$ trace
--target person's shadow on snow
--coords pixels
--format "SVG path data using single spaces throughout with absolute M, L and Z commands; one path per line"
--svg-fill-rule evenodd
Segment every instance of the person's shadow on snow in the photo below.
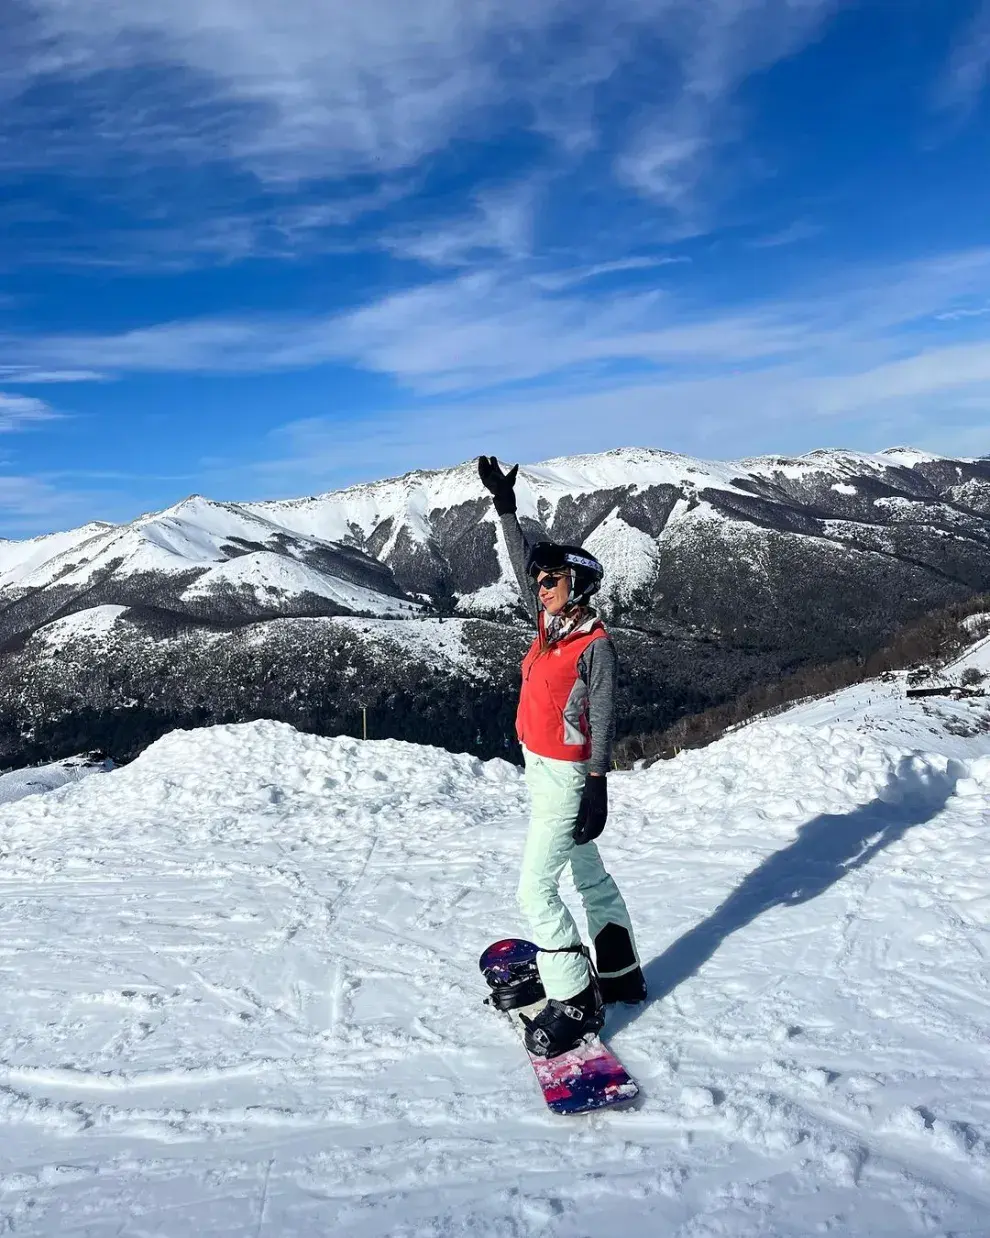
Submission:
M 762 861 L 709 917 L 690 930 L 644 967 L 650 997 L 640 1007 L 620 1006 L 610 1009 L 607 1031 L 609 1037 L 635 1020 L 649 1005 L 661 1000 L 702 967 L 731 934 L 746 926 L 764 912 L 779 906 L 798 906 L 822 894 L 851 871 L 865 866 L 881 851 L 900 839 L 910 828 L 928 822 L 943 809 L 966 767 L 950 760 L 945 772 L 917 768 L 914 757 L 904 756 L 881 794 L 874 800 L 845 815 L 822 814 L 801 826 L 795 841 Z

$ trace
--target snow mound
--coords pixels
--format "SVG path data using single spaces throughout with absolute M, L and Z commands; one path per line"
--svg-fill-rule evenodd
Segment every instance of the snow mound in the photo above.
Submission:
M 983 701 L 907 701 L 901 679 L 857 687 L 742 729 L 709 748 L 610 779 L 611 815 L 600 845 L 631 909 L 653 999 L 644 1007 L 611 1009 L 605 1034 L 641 1086 L 639 1107 L 571 1121 L 548 1114 L 513 1030 L 484 1005 L 476 958 L 493 938 L 522 931 L 513 900 L 528 811 L 523 777 L 514 766 L 401 742 L 312 737 L 271 721 L 169 734 L 125 769 L 0 807 L 0 844 L 9 896 L 0 902 L 5 985 L 0 987 L 3 1214 L 18 1233 L 127 1232 L 170 1234 L 344 1233 L 376 1238 L 471 1234 L 480 1238 L 651 1238 L 655 1235 L 797 1238 L 830 1231 L 851 1238 L 927 1233 L 984 1235 L 990 1200 L 990 977 L 984 960 L 990 908 L 986 861 L 990 750 Z

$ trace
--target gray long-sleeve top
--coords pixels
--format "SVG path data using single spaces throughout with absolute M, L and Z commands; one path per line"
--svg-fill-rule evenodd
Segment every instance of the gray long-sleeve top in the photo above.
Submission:
M 611 638 L 593 641 L 580 656 L 577 667 L 579 676 L 587 686 L 592 750 L 588 767 L 589 773 L 605 775 L 611 767 L 612 748 L 615 734 L 615 706 L 617 671 L 617 655 Z M 510 559 L 524 602 L 534 623 L 538 622 L 539 606 L 526 571 L 528 545 L 515 513 L 501 515 L 501 523 Z

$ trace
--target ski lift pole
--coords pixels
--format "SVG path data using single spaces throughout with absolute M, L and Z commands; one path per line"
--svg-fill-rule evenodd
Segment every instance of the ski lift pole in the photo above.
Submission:
M 365 706 L 362 706 L 362 738 L 367 741 L 367 711 Z

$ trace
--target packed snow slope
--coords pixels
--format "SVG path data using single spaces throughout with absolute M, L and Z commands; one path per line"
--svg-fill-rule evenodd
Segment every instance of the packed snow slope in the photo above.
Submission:
M 601 845 L 631 907 L 653 997 L 645 1008 L 612 1010 L 605 1034 L 643 1089 L 636 1108 L 567 1120 L 547 1112 L 513 1029 L 485 1006 L 476 958 L 493 938 L 521 931 L 513 894 L 526 825 L 525 783 L 514 766 L 397 742 L 315 738 L 271 722 L 171 733 L 127 767 L 0 808 L 3 865 L 0 1227 L 22 1236 L 285 1236 L 541 1238 L 803 1238 L 825 1232 L 850 1238 L 985 1237 L 990 1230 L 990 878 L 987 874 L 990 721 L 985 700 L 905 701 L 901 680 L 863 685 L 649 769 L 610 776 L 612 813 Z

